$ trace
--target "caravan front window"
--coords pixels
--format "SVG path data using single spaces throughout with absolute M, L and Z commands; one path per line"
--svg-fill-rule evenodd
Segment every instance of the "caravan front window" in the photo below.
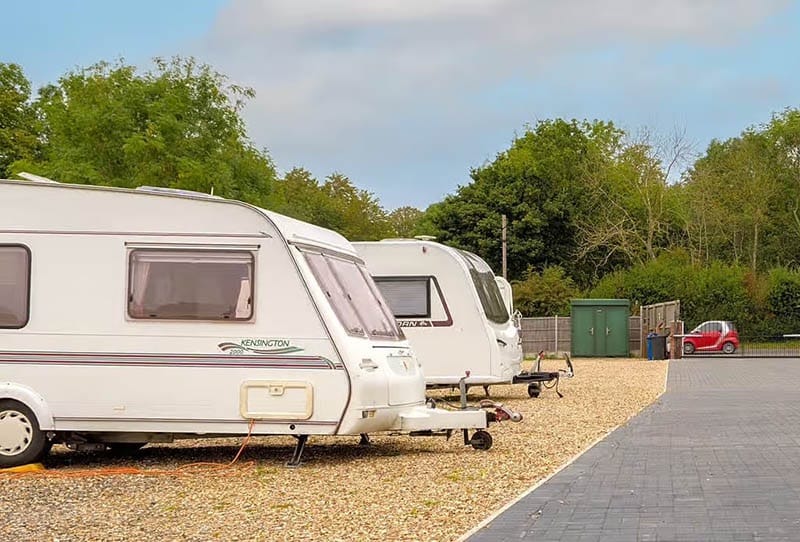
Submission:
M 27 324 L 29 312 L 29 306 L 30 254 L 27 248 L 19 245 L 5 245 L 0 247 L 0 328 L 11 328 L 18 329 L 23 327 Z
M 352 304 L 349 300 L 344 290 L 336 279 L 324 255 L 316 253 L 306 253 L 305 257 L 314 275 L 339 319 L 349 333 L 355 335 L 365 335 L 365 330 Z
M 501 293 L 495 279 L 495 276 L 490 267 L 479 257 L 469 252 L 463 251 L 459 252 L 467 264 L 470 274 L 486 316 L 490 321 L 501 324 L 508 322 L 510 317 Z
M 251 253 L 242 251 L 137 249 L 131 252 L 129 275 L 128 312 L 130 317 L 138 319 L 203 320 L 222 320 L 245 321 L 251 319 L 253 314 L 253 257 Z
M 378 339 L 397 339 L 402 336 L 389 309 L 366 269 L 355 261 L 341 258 L 332 255 L 306 252 L 305 257 L 314 275 L 339 319 L 351 335 L 366 336 Z

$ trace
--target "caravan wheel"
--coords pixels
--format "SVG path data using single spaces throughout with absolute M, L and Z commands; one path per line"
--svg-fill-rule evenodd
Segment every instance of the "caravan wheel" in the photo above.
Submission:
M 473 448 L 477 450 L 488 450 L 492 447 L 493 440 L 491 436 L 487 431 L 479 430 L 475 432 L 470 440 L 470 443 Z
M 46 437 L 40 430 L 38 421 L 32 411 L 26 406 L 14 400 L 0 400 L 0 468 L 13 467 L 38 462 L 46 452 L 48 448 L 48 443 Z
M 534 398 L 540 397 L 539 396 L 541 392 L 541 388 L 540 384 L 536 383 L 530 383 L 528 386 L 527 390 L 529 397 Z

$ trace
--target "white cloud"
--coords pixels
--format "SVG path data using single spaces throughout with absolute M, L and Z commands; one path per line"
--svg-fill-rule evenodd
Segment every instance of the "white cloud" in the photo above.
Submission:
M 590 0 L 301 0 L 233 1 L 220 15 L 203 48 L 203 57 L 235 80 L 256 88 L 257 96 L 246 111 L 251 137 L 271 150 L 279 166 L 308 165 L 320 175 L 337 169 L 349 174 L 357 170 L 370 177 L 356 181 L 383 195 L 380 185 L 381 166 L 393 174 L 422 154 L 455 159 L 459 145 L 470 147 L 470 132 L 500 126 L 518 127 L 532 118 L 510 119 L 499 117 L 494 91 L 504 84 L 530 86 L 532 96 L 566 56 L 617 47 L 636 52 L 641 61 L 664 44 L 686 43 L 708 47 L 725 46 L 787 5 L 785 0 L 608 0 L 601 2 Z M 468 167 L 486 157 L 477 155 L 471 164 L 459 164 L 465 178 Z M 454 188 L 454 179 L 444 179 L 444 192 Z

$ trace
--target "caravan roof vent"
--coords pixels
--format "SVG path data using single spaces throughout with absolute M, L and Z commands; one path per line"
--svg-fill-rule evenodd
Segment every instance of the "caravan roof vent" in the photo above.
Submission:
M 435 236 L 425 235 L 418 235 L 413 238 L 415 239 L 423 241 L 435 241 L 436 237 Z
M 225 199 L 214 195 L 196 191 L 164 187 L 144 186 L 138 186 L 136 190 L 163 194 L 180 195 L 194 197 L 199 197 L 219 199 Z

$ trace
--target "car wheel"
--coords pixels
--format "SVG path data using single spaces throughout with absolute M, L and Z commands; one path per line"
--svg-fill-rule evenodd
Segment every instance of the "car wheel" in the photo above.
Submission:
M 685 342 L 683 346 L 683 350 L 684 354 L 690 355 L 694 353 L 695 351 L 695 347 L 693 343 L 689 342 Z
M 736 350 L 736 349 L 735 345 L 731 342 L 725 342 L 722 349 L 725 354 L 733 354 Z
M 25 405 L 13 400 L 0 400 L 0 468 L 13 467 L 38 462 L 48 450 L 48 442 L 44 433 L 40 430 L 38 421 L 32 411 Z

